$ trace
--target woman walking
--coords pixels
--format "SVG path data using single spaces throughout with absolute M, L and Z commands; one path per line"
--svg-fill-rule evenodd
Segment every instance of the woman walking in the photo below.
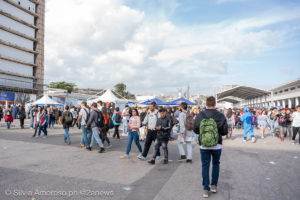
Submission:
M 5 109 L 4 113 L 4 117 L 7 127 L 7 129 L 10 129 L 10 126 L 13 121 L 12 113 L 13 113 L 11 108 L 11 104 L 10 106 L 9 104 L 7 109 Z
M 114 109 L 114 113 L 112 117 L 113 122 L 114 126 L 114 131 L 113 138 L 117 137 L 117 139 L 120 139 L 119 131 L 119 127 L 122 120 L 121 112 L 119 112 L 119 107 L 117 107 Z
M 105 141 L 109 144 L 108 145 L 106 148 L 110 148 L 112 145 L 111 146 L 110 141 L 107 135 L 107 133 L 109 129 L 109 123 L 108 125 L 110 117 L 109 115 L 106 107 L 104 107 L 102 108 L 102 112 L 104 119 L 104 127 L 102 129 L 103 139 L 102 137 L 103 143 L 104 145 Z
M 69 129 L 72 125 L 73 121 L 73 116 L 71 112 L 69 110 L 69 106 L 66 106 L 65 108 L 65 112 L 63 112 L 62 116 L 62 120 L 63 128 L 65 129 L 64 142 L 68 144 L 69 146 L 71 143 L 71 141 L 69 135 Z
M 40 123 L 39 128 L 38 136 L 35 137 L 39 138 L 40 136 L 42 130 L 44 133 L 44 138 L 45 138 L 49 137 L 47 135 L 47 131 L 49 116 L 48 118 L 47 110 L 45 109 L 43 109 L 42 112 L 40 119 Z
M 20 121 L 20 125 L 21 129 L 24 129 L 24 121 L 26 117 L 25 108 L 22 106 L 21 105 L 18 115 L 18 117 Z
M 261 114 L 258 118 L 258 124 L 260 129 L 261 127 L 261 138 L 264 139 L 265 130 L 268 126 L 270 124 L 270 120 L 268 116 L 267 115 L 267 111 L 265 110 L 263 110 Z
M 129 156 L 129 154 L 131 150 L 132 141 L 134 140 L 135 143 L 138 148 L 141 156 L 142 150 L 142 148 L 139 142 L 139 136 L 138 131 L 141 125 L 141 121 L 139 116 L 138 113 L 137 109 L 134 108 L 132 111 L 132 116 L 129 121 L 128 128 L 129 128 L 128 139 L 126 153 L 122 156 L 120 157 L 121 159 L 130 157 Z

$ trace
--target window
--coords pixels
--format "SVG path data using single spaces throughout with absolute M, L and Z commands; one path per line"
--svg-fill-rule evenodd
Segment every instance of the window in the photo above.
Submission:
M 280 93 L 284 92 L 282 91 L 282 90 L 278 92 Z
M 287 89 L 283 90 L 286 92 L 289 90 Z
M 20 1 L 18 1 L 18 5 L 20 5 Z
M 275 92 L 276 96 L 278 93 L 279 92 Z
M 290 88 L 290 90 L 295 90 L 295 87 L 291 87 L 293 88 Z
M 28 10 L 30 10 L 30 7 L 28 7 Z

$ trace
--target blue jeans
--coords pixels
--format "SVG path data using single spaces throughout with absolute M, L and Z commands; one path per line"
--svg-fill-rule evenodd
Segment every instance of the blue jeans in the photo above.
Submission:
M 6 122 L 7 128 L 10 128 L 11 122 Z
M 270 120 L 270 128 L 272 133 L 276 132 L 275 131 L 275 127 L 274 122 L 273 120 Z
M 98 127 L 94 127 L 93 129 L 92 127 L 92 137 L 90 145 L 91 148 L 94 144 L 95 139 L 96 140 L 100 148 L 103 148 L 104 146 L 99 136 L 99 129 Z
M 50 117 L 49 122 L 49 129 L 52 125 L 52 129 L 53 127 L 54 129 L 55 119 L 51 119 Z
M 134 140 L 135 143 L 138 148 L 139 152 L 142 153 L 142 148 L 139 142 L 139 136 L 137 131 L 132 131 L 128 133 L 128 141 L 127 146 L 126 153 L 128 156 L 131 150 L 132 141 Z
M 64 141 L 68 140 L 68 142 L 72 142 L 70 141 L 69 132 L 69 128 L 70 127 L 66 128 L 65 129 Z
M 81 126 L 82 130 L 83 144 L 87 147 L 89 147 L 90 140 L 91 138 L 92 132 L 90 128 L 86 129 L 88 128 L 85 128 L 85 125 L 83 125 Z
M 202 183 L 204 190 L 206 190 L 210 191 L 210 186 L 209 188 L 210 182 L 209 172 L 211 159 L 212 156 L 212 178 L 211 185 L 213 185 L 217 186 L 218 183 L 220 166 L 221 149 L 217 150 L 208 150 L 200 149 L 202 165 L 202 173 L 203 183 Z
M 123 133 L 126 134 L 128 130 L 128 123 L 127 119 L 123 119 Z
M 35 118 L 31 117 L 30 122 L 30 128 L 34 128 L 34 119 Z
M 39 128 L 38 136 L 40 136 L 42 130 L 44 132 L 44 136 L 47 136 L 47 128 L 48 124 L 47 123 L 42 126 L 40 123 Z

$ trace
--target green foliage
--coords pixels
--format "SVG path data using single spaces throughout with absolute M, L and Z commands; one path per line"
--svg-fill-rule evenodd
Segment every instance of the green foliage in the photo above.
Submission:
M 63 89 L 68 91 L 69 94 L 70 92 L 71 94 L 72 90 L 73 92 L 76 86 L 76 84 L 70 83 L 68 83 L 64 81 L 60 82 L 52 82 L 49 84 L 49 88 Z
M 114 86 L 115 88 L 114 92 L 115 91 L 118 94 L 127 99 L 135 99 L 135 95 L 130 93 L 131 92 L 126 91 L 127 86 L 123 83 L 119 83 Z

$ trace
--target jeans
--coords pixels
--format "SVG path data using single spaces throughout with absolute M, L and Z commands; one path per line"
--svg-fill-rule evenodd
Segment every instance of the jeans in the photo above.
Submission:
M 280 131 L 280 135 L 283 139 L 286 135 L 287 131 L 287 127 L 279 126 Z
M 103 148 L 104 146 L 99 136 L 99 129 L 98 127 L 94 127 L 93 129 L 92 127 L 92 137 L 90 145 L 91 148 L 94 144 L 95 139 L 96 140 L 100 148 Z
M 293 127 L 293 135 L 292 140 L 295 140 L 296 138 L 297 133 L 299 133 L 299 145 L 300 143 L 300 127 Z
M 139 136 L 137 131 L 132 131 L 128 133 L 128 141 L 127 146 L 126 153 L 128 156 L 131 150 L 132 141 L 134 140 L 135 143 L 138 148 L 139 152 L 142 153 L 142 148 L 139 142 Z
M 119 126 L 121 125 L 114 125 L 114 133 L 113 138 L 118 137 L 116 138 L 120 139 L 119 132 Z
M 55 118 L 50 118 L 49 123 L 49 129 L 52 125 L 52 128 L 54 128 L 55 120 Z
M 30 124 L 30 128 L 34 128 L 34 119 L 31 115 Z
M 43 125 L 41 125 L 40 123 L 39 128 L 38 136 L 40 136 L 42 130 L 44 132 L 44 136 L 47 136 L 47 123 Z
M 123 119 L 123 133 L 126 134 L 127 134 L 128 128 L 128 123 L 127 119 Z
M 270 120 L 270 128 L 272 133 L 276 132 L 275 131 L 275 129 L 274 120 Z
M 164 153 L 164 159 L 167 160 L 168 160 L 168 140 L 162 140 L 156 139 L 155 142 L 155 150 L 153 155 L 153 159 L 155 159 L 160 149 L 160 146 L 162 146 Z
M 203 183 L 202 183 L 204 190 L 206 190 L 210 191 L 210 186 L 209 188 L 210 183 L 210 179 L 209 174 L 211 158 L 212 156 L 212 178 L 211 185 L 213 185 L 217 186 L 218 183 L 220 166 L 221 149 L 217 150 L 208 150 L 200 149 L 202 165 L 202 173 Z
M 186 142 L 187 152 L 187 159 L 192 160 L 192 149 L 193 151 L 192 143 L 190 142 Z M 183 143 L 179 141 L 178 140 L 178 144 L 177 142 L 178 146 L 179 152 L 181 156 L 185 156 L 186 155 L 185 152 L 183 145 Z
M 81 126 L 82 130 L 83 144 L 87 147 L 89 147 L 90 140 L 91 138 L 92 132 L 90 128 L 85 128 L 85 125 L 83 125 Z
M 10 128 L 11 122 L 6 122 L 7 128 Z
M 157 132 L 154 130 L 148 130 L 148 132 L 146 136 L 146 139 L 144 147 L 143 155 L 141 156 L 146 157 L 147 157 L 147 155 L 151 146 L 153 140 L 154 142 L 156 139 Z M 158 151 L 158 156 L 160 156 L 160 151 Z
M 68 142 L 72 142 L 70 141 L 69 132 L 69 128 L 70 127 L 66 128 L 65 129 L 64 141 L 68 140 Z

